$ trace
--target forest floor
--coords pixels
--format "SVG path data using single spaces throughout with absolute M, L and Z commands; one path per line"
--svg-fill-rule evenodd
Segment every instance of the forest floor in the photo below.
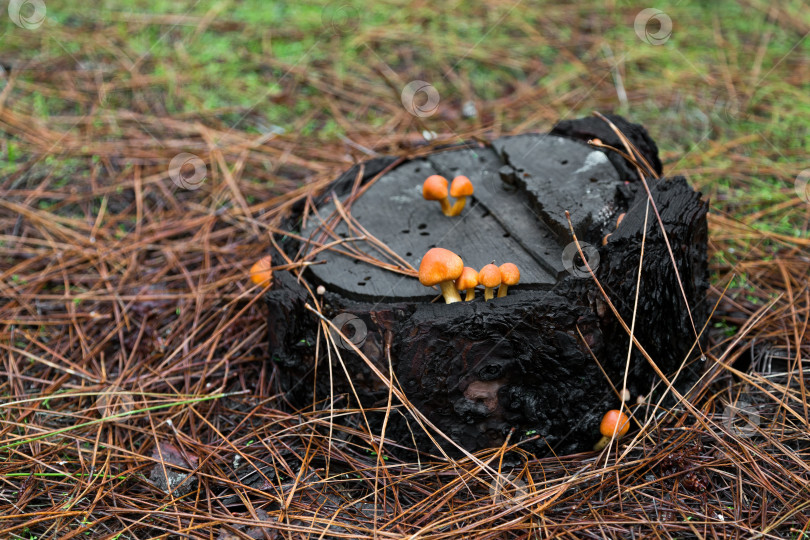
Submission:
M 336 3 L 108 0 L 97 7 L 45 0 L 12 0 L 0 15 L 0 410 L 0 538 L 544 538 L 549 537 L 810 538 L 810 444 L 808 384 L 810 297 L 810 10 L 804 0 L 679 1 L 654 11 L 616 0 L 563 3 L 506 1 Z M 413 464 L 373 452 L 374 435 L 329 424 L 330 410 L 296 411 L 274 392 L 274 368 L 268 359 L 262 290 L 246 277 L 253 262 L 268 251 L 285 211 L 358 162 L 383 153 L 408 156 L 436 145 L 548 129 L 560 119 L 615 112 L 645 126 L 659 145 L 666 175 L 683 174 L 710 200 L 711 337 L 702 384 L 679 408 L 637 412 L 648 423 L 610 451 L 544 458 L 525 455 L 521 467 L 495 475 L 503 447 L 455 461 L 429 456 Z M 426 81 L 440 99 L 435 105 L 402 97 L 413 81 Z M 174 175 L 178 161 L 199 167 L 192 177 Z

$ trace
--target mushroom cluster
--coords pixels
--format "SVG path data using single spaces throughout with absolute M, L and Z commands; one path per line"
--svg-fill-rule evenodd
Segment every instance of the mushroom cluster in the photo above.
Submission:
M 419 281 L 426 286 L 440 285 L 446 304 L 462 301 L 459 292 L 466 291 L 465 302 L 474 300 L 476 286 L 481 285 L 485 287 L 484 300 L 488 301 L 494 298 L 494 289 L 498 287 L 498 297 L 506 297 L 508 286 L 519 284 L 520 275 L 519 269 L 512 263 L 505 263 L 499 267 L 492 263 L 485 266 L 478 272 L 470 267 L 465 267 L 461 258 L 451 251 L 443 248 L 432 248 L 423 256 L 419 270 Z
M 466 205 L 466 198 L 470 196 L 474 193 L 474 188 L 470 180 L 465 176 L 456 176 L 450 185 L 449 190 L 449 195 L 455 198 L 455 202 L 451 205 L 448 197 L 448 183 L 447 179 L 439 175 L 431 175 L 423 182 L 423 199 L 430 201 L 438 201 L 445 216 L 458 216 Z
M 485 289 L 484 298 L 486 302 L 494 297 L 494 289 L 498 288 L 498 297 L 505 297 L 509 286 L 518 284 L 521 274 L 514 263 L 505 263 L 499 267 L 492 263 L 485 266 L 478 272 L 473 268 L 464 266 L 460 257 L 451 251 L 443 248 L 432 248 L 425 254 L 420 265 L 419 274 L 420 282 L 426 286 L 440 285 L 446 304 L 461 301 L 459 292 L 466 291 L 465 301 L 473 301 L 475 296 L 475 288 L 479 285 L 483 285 Z M 466 205 L 466 198 L 474 194 L 474 188 L 468 177 L 462 175 L 456 176 L 450 185 L 449 195 L 456 199 L 451 206 L 448 196 L 448 180 L 440 175 L 432 175 L 427 177 L 422 186 L 423 198 L 429 201 L 438 201 L 445 216 L 458 216 Z

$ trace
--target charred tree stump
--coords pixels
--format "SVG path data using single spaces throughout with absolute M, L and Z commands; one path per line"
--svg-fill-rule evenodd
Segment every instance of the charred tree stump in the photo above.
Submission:
M 682 368 L 675 387 L 686 389 L 699 369 L 700 346 L 694 344 L 707 316 L 707 205 L 682 176 L 647 180 L 672 250 L 672 259 L 656 216 L 634 168 L 617 155 L 590 147 L 582 141 L 595 137 L 619 149 L 623 145 L 603 121 L 591 118 L 559 123 L 550 134 L 529 134 L 497 139 L 490 145 L 464 145 L 401 163 L 384 174 L 350 206 L 353 219 L 416 268 L 428 248 L 438 246 L 457 252 L 467 265 L 478 269 L 492 261 L 518 264 L 522 281 L 504 297 L 485 302 L 479 292 L 473 302 L 431 303 L 438 291 L 421 286 L 417 279 L 353 259 L 336 250 L 321 251 L 313 260 L 327 263 L 308 267 L 302 276 L 313 287 L 324 286 L 323 313 L 388 377 L 387 345 L 396 382 L 412 404 L 459 445 L 470 450 L 500 445 L 511 430 L 513 443 L 524 439 L 523 447 L 538 454 L 588 450 L 599 438 L 598 425 L 604 412 L 619 405 L 630 339 L 579 258 L 565 216 L 566 209 L 591 267 L 621 317 L 629 326 L 633 316 L 639 260 L 643 256 L 635 335 L 657 367 L 671 379 Z M 313 299 L 293 274 L 277 272 L 274 286 L 266 295 L 271 356 L 283 392 L 301 407 L 342 393 L 352 403 L 356 394 L 364 408 L 385 407 L 389 388 L 339 336 L 335 336 L 345 370 L 332 354 L 331 383 L 323 344 L 316 369 L 315 346 L 320 320 L 303 306 Z M 459 218 L 444 217 L 436 204 L 421 199 L 421 183 L 430 174 L 469 176 L 476 192 Z M 654 400 L 666 389 L 649 361 L 633 346 L 626 380 L 632 404 L 640 396 Z M 401 407 L 390 415 L 386 436 L 428 452 L 436 450 L 408 412 Z M 322 220 L 336 212 L 329 192 L 303 225 L 300 211 L 291 218 L 290 229 L 305 239 L 335 240 L 323 235 Z M 643 128 L 614 116 L 609 118 L 630 138 L 659 173 L 661 167 L 656 147 Z M 330 192 L 344 198 L 355 183 L 361 169 L 356 166 L 337 179 Z M 363 163 L 361 186 L 395 162 L 394 158 L 382 158 Z M 316 247 L 288 237 L 283 247 L 292 258 Z M 342 220 L 332 228 L 339 239 L 357 235 Z M 379 259 L 384 258 L 369 243 L 354 244 Z M 382 415 L 369 415 L 378 430 Z

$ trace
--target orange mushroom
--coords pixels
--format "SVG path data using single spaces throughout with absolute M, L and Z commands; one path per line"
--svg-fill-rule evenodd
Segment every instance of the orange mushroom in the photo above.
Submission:
M 448 183 L 447 179 L 439 175 L 431 175 L 423 182 L 423 198 L 428 201 L 437 200 L 441 205 L 442 211 L 446 216 L 450 216 L 451 207 L 448 198 Z
M 255 285 L 265 286 L 272 283 L 273 274 L 272 269 L 272 260 L 270 256 L 265 256 L 256 261 L 251 268 L 249 274 L 252 281 Z
M 509 286 L 518 285 L 520 278 L 520 272 L 517 266 L 512 263 L 504 263 L 498 268 L 501 276 L 501 283 L 498 290 L 498 298 L 505 297 L 507 294 L 507 290 Z
M 461 276 L 463 269 L 463 261 L 458 255 L 446 249 L 440 248 L 432 248 L 423 256 L 419 270 L 419 281 L 426 286 L 440 285 L 446 304 L 462 301 L 460 296 L 454 285 L 454 281 Z
M 482 268 L 479 273 L 479 283 L 485 287 L 485 301 L 492 299 L 494 297 L 493 290 L 494 288 L 499 286 L 501 282 L 501 275 L 498 267 L 491 263 Z
M 602 438 L 594 445 L 594 450 L 598 451 L 603 449 L 611 440 L 614 436 L 618 439 L 625 435 L 629 430 L 630 425 L 628 416 L 621 411 L 613 409 L 607 412 L 604 416 L 600 424 L 600 431 Z
M 475 288 L 478 284 L 478 272 L 474 269 L 470 267 L 464 267 L 461 276 L 456 280 L 455 285 L 456 289 L 460 292 L 466 289 L 466 294 L 465 301 L 472 301 L 474 298 L 474 294 Z
M 456 176 L 453 180 L 450 186 L 450 195 L 456 199 L 448 215 L 453 216 L 459 215 L 465 206 L 466 202 L 466 198 L 474 193 L 474 187 L 470 180 L 465 176 Z

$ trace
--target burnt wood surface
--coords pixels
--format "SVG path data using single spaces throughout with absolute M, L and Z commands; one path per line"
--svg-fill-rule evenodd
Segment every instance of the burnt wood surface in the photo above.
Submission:
M 597 136 L 608 145 L 622 146 L 603 121 L 590 118 L 558 124 L 550 134 L 529 134 L 497 139 L 490 145 L 468 145 L 442 150 L 423 158 L 406 161 L 384 175 L 351 205 L 351 216 L 416 268 L 422 255 L 434 244 L 457 252 L 470 267 L 514 261 L 521 269 L 521 284 L 510 288 L 507 297 L 484 302 L 480 291 L 473 302 L 431 303 L 438 291 L 421 286 L 418 281 L 327 250 L 314 257 L 327 263 L 309 267 L 302 276 L 314 287 L 324 285 L 323 310 L 387 377 L 389 369 L 384 347 L 389 343 L 395 380 L 413 404 L 457 443 L 470 450 L 500 445 L 512 429 L 512 439 L 536 454 L 575 452 L 588 449 L 597 441 L 600 416 L 620 403 L 594 356 L 616 389 L 621 390 L 629 339 L 589 275 L 581 269 L 579 258 L 570 256 L 572 239 L 563 213 L 569 209 L 579 241 L 593 246 L 585 250 L 599 280 L 623 319 L 630 325 L 646 216 L 646 236 L 636 329 L 637 338 L 659 368 L 670 377 L 687 360 L 675 386 L 686 389 L 701 369 L 699 347 L 689 352 L 707 316 L 706 204 L 681 176 L 647 180 L 665 228 L 684 287 L 682 294 L 659 224 L 633 167 L 616 165 L 615 156 L 583 144 L 582 139 Z M 280 387 L 294 405 L 305 406 L 338 394 L 348 407 L 358 394 L 363 407 L 383 407 L 388 400 L 388 388 L 356 354 L 335 335 L 345 371 L 333 353 L 332 384 L 322 344 L 317 371 L 314 351 L 319 320 L 304 307 L 309 294 L 292 273 L 277 272 L 273 288 L 267 294 L 270 353 Z M 436 172 L 449 178 L 465 173 L 477 190 L 460 217 L 443 217 L 437 203 L 421 200 L 421 181 Z M 318 224 L 335 210 L 329 193 L 345 198 L 359 171 L 356 166 L 337 179 L 302 228 L 299 209 L 287 225 L 305 238 L 324 236 Z M 389 418 L 386 435 L 402 444 L 435 453 L 435 449 L 409 413 L 401 406 Z M 664 388 L 648 361 L 634 349 L 627 378 L 632 402 L 654 389 L 653 400 Z M 661 168 L 656 147 L 643 128 L 614 116 L 609 118 L 633 141 L 654 167 Z M 393 163 L 395 158 L 380 158 L 362 164 L 364 183 Z M 283 245 L 289 256 L 314 247 L 288 238 Z M 373 429 L 379 430 L 383 415 L 368 413 Z M 357 235 L 340 223 L 333 231 L 344 237 Z M 383 258 L 369 243 L 356 243 L 364 251 Z M 627 212 L 618 228 L 615 216 Z

